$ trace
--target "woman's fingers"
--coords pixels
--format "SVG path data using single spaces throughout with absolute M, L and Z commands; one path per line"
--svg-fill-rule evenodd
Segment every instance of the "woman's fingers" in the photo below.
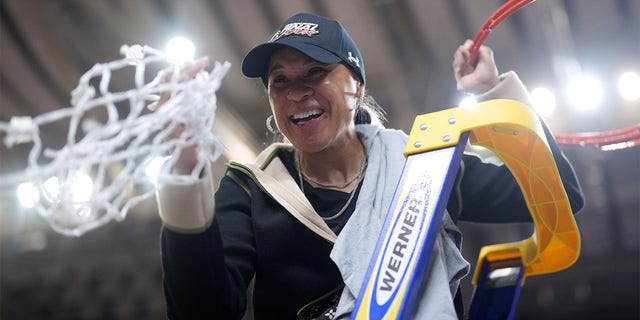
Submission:
M 192 79 L 201 71 L 209 65 L 209 58 L 205 56 L 200 58 L 189 64 L 181 68 L 177 83 L 180 83 L 188 81 Z M 162 93 L 154 109 L 156 109 L 166 102 L 171 96 L 171 91 L 166 92 Z M 164 77 L 166 83 L 172 77 L 172 73 L 168 72 Z
M 193 146 L 186 146 L 182 147 L 178 150 L 170 150 L 171 154 L 178 154 L 179 157 L 172 172 L 179 174 L 190 174 L 192 169 L 195 167 L 198 161 L 198 155 L 197 148 L 194 144 Z M 178 83 L 186 82 L 191 80 L 210 63 L 208 57 L 202 57 L 189 64 L 184 66 L 180 69 L 180 73 L 177 80 Z M 168 135 L 166 139 L 176 139 L 182 136 L 185 129 L 185 124 L 181 123 L 174 127 L 172 132 Z M 163 93 L 157 103 L 156 109 L 164 104 L 171 96 L 172 89 Z M 169 71 L 165 77 L 165 82 L 170 81 L 173 75 Z M 165 130 L 169 125 L 169 123 L 165 124 Z
M 467 40 L 464 44 L 460 45 L 454 53 L 453 66 L 454 72 L 454 76 L 457 82 L 458 91 L 463 89 L 462 82 L 466 76 L 470 74 L 474 71 L 474 67 L 470 64 L 470 53 L 469 51 L 472 44 L 471 40 Z
M 183 69 L 182 69 L 180 78 L 181 82 L 191 79 L 193 79 L 197 73 L 201 71 L 206 67 L 207 67 L 209 63 L 209 59 L 205 56 L 198 59 L 193 62 L 192 64 L 188 65 Z
M 461 45 L 460 45 L 454 54 L 453 64 L 454 74 L 457 84 L 457 90 L 475 94 L 484 93 L 492 88 L 499 82 L 497 68 L 493 56 L 493 51 L 488 47 L 483 45 L 479 49 L 478 57 L 476 66 L 471 64 L 470 54 L 470 50 L 473 44 L 472 40 L 467 40 Z

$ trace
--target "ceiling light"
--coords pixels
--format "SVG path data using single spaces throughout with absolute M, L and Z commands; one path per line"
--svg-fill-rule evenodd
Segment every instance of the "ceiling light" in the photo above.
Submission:
M 539 87 L 532 90 L 531 93 L 532 102 L 533 106 L 532 106 L 541 117 L 547 117 L 552 114 L 556 107 L 556 99 L 554 94 L 548 89 L 543 87 Z
M 39 194 L 38 190 L 33 183 L 29 182 L 25 182 L 18 185 L 16 192 L 17 192 L 17 197 L 21 205 L 26 208 L 33 208 L 39 200 Z
M 158 156 L 151 159 L 146 163 L 145 172 L 146 175 L 155 186 L 160 175 L 162 167 L 165 162 L 171 157 L 168 156 Z
M 573 79 L 569 85 L 567 93 L 572 104 L 576 109 L 584 111 L 591 111 L 600 105 L 603 97 L 603 90 L 599 81 L 595 77 L 588 75 L 583 75 Z
M 195 47 L 192 41 L 186 38 L 182 37 L 174 37 L 168 42 L 165 50 L 167 55 L 168 59 L 176 63 L 180 63 L 193 60 L 195 55 Z
M 625 72 L 619 77 L 618 84 L 618 88 L 619 92 L 623 99 L 627 101 L 634 101 L 640 99 L 640 74 L 633 72 Z
M 472 95 L 470 95 L 466 97 L 459 103 L 459 107 L 462 108 L 469 109 L 475 107 L 477 104 L 477 102 L 474 96 Z

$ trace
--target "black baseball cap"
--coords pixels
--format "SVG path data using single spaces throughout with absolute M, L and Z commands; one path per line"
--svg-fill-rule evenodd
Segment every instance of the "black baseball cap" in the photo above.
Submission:
M 282 47 L 291 47 L 321 63 L 334 64 L 342 61 L 358 76 L 362 82 L 366 82 L 363 59 L 360 52 L 355 43 L 341 24 L 335 20 L 308 13 L 298 13 L 282 23 L 268 41 L 253 48 L 245 57 L 242 63 L 242 72 L 246 77 L 255 78 L 263 78 L 267 75 L 270 58 L 275 50 Z

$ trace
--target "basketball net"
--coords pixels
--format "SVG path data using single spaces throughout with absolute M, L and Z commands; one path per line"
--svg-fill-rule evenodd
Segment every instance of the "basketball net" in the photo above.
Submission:
M 8 148 L 21 143 L 31 143 L 26 170 L 0 177 L 0 185 L 30 181 L 40 196 L 34 204 L 38 212 L 58 233 L 77 236 L 113 220 L 122 221 L 133 206 L 154 195 L 154 187 L 140 193 L 139 186 L 150 184 L 150 177 L 144 172 L 148 164 L 157 157 L 166 157 L 172 153 L 158 174 L 156 186 L 172 181 L 184 182 L 195 181 L 208 162 L 215 161 L 225 149 L 212 131 L 216 108 L 216 92 L 230 64 L 216 62 L 211 72 L 202 71 L 189 81 L 179 81 L 181 65 L 172 63 L 164 53 L 147 46 L 121 46 L 124 58 L 110 62 L 96 64 L 80 78 L 78 85 L 72 92 L 71 106 L 31 117 L 12 117 L 9 123 L 0 121 L 0 132 L 5 134 L 3 141 Z M 69 127 L 65 144 L 59 149 L 44 148 L 40 132 L 41 126 L 58 121 L 68 121 Z M 195 146 L 198 151 L 198 163 L 190 175 L 175 175 L 170 172 L 183 149 Z M 120 92 L 109 92 L 112 73 L 133 68 L 135 88 Z M 145 81 L 145 71 L 153 64 L 165 68 L 149 81 Z M 170 99 L 154 112 L 150 111 L 162 93 L 170 95 Z M 166 138 L 180 125 L 184 125 L 184 130 L 178 138 Z M 92 187 L 79 189 L 77 185 L 88 177 Z M 97 120 L 91 116 L 96 110 L 106 115 L 106 120 Z

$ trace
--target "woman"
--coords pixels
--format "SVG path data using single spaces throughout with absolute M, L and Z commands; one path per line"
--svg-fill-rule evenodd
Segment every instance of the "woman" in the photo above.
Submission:
M 404 162 L 403 151 L 407 137 L 403 132 L 384 128 L 376 122 L 375 107 L 365 92 L 366 79 L 363 59 L 356 45 L 337 21 L 309 14 L 297 14 L 285 21 L 268 41 L 249 52 L 243 62 L 242 71 L 248 77 L 261 78 L 266 87 L 276 127 L 290 143 L 275 144 L 266 149 L 253 164 L 231 163 L 213 199 L 209 173 L 195 184 L 164 186 L 158 193 L 160 214 L 163 220 L 162 249 L 165 292 L 169 317 L 173 319 L 240 319 L 247 307 L 246 291 L 253 278 L 253 310 L 255 319 L 346 318 L 352 310 Z M 458 289 L 460 280 L 468 271 L 468 265 L 459 252 L 461 236 L 453 221 L 461 219 L 486 222 L 529 221 L 529 215 L 518 187 L 508 171 L 498 160 L 488 161 L 489 151 L 479 148 L 469 148 L 469 153 L 463 157 L 464 174 L 459 177 L 459 192 L 453 194 L 432 257 L 435 262 L 429 267 L 415 314 L 417 319 L 426 316 L 436 319 L 459 318 L 462 312 Z M 499 97 L 526 100 L 527 93 L 513 72 L 499 77 L 490 48 L 482 47 L 476 68 L 468 63 L 471 42 L 467 41 L 455 52 L 453 65 L 459 90 L 476 93 L 479 100 Z M 582 193 L 571 167 L 547 134 L 575 213 L 583 204 Z M 183 152 L 178 164 L 180 169 L 189 171 L 197 161 L 193 153 Z M 192 76 L 206 65 L 206 60 L 184 70 L 184 77 Z

